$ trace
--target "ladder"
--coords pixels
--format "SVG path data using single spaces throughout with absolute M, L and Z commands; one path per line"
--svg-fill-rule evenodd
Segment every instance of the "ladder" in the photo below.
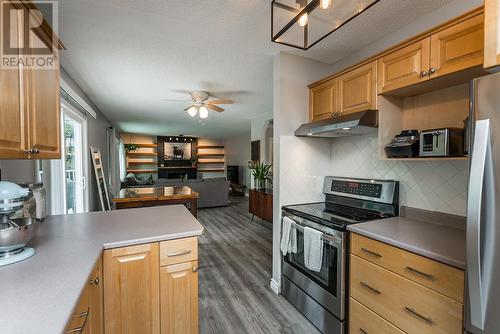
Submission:
M 101 156 L 99 149 L 92 146 L 90 146 L 90 152 L 97 184 L 98 192 L 102 211 L 107 211 L 111 210 L 111 205 L 108 192 Z

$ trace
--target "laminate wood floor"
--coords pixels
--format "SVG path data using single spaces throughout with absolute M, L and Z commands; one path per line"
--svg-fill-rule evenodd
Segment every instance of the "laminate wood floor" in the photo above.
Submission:
M 319 333 L 283 296 L 278 296 L 269 288 L 272 266 L 272 224 L 256 218 L 251 223 L 251 216 L 248 212 L 248 199 L 235 197 L 227 208 L 198 209 L 198 219 L 205 228 L 205 233 L 199 238 L 199 264 L 200 328 L 202 334 L 247 333 L 260 333 L 264 334 L 279 333 Z

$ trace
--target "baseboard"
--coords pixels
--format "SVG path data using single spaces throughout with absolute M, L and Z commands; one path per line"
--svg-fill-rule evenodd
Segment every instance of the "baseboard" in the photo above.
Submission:
M 277 282 L 273 279 L 271 279 L 270 283 L 270 287 L 273 292 L 278 295 L 279 293 L 280 295 L 280 286 L 278 282 Z

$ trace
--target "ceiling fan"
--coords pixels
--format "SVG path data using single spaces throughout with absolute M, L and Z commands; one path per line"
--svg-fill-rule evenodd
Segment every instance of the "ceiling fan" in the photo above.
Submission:
M 190 102 L 190 106 L 184 109 L 191 117 L 195 117 L 199 113 L 200 118 L 204 119 L 208 117 L 208 109 L 217 112 L 222 112 L 225 110 L 217 105 L 222 104 L 233 104 L 233 101 L 229 99 L 214 99 L 210 100 L 211 95 L 205 91 L 193 91 L 189 93 L 191 97 L 192 101 L 185 101 Z M 167 100 L 165 101 L 179 101 L 177 100 Z

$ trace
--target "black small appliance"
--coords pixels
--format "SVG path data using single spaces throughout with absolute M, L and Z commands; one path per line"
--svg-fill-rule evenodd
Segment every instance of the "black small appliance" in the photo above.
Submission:
M 418 130 L 403 130 L 400 134 L 396 135 L 392 142 L 388 144 L 385 148 L 386 153 L 388 158 L 407 158 L 419 156 L 420 136 Z

